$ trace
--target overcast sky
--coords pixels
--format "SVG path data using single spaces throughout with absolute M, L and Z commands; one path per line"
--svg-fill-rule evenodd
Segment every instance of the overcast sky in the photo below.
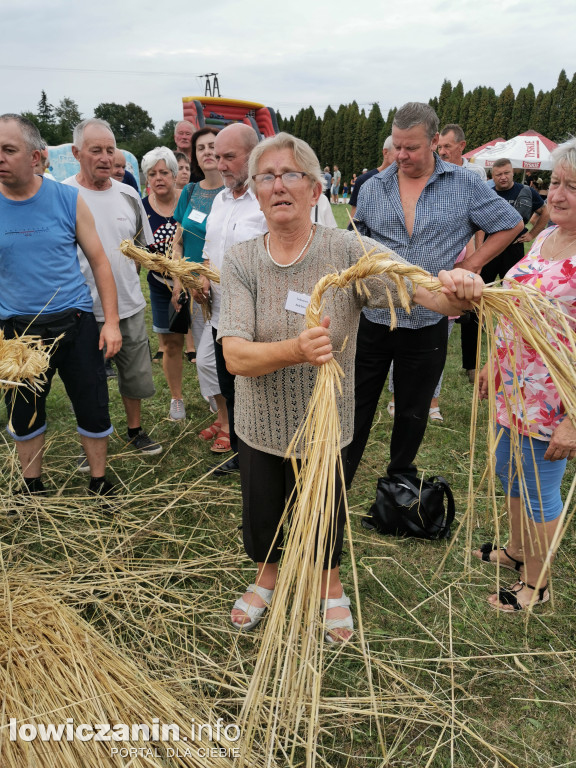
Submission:
M 491 85 L 498 93 L 510 82 L 515 92 L 531 81 L 537 91 L 553 89 L 562 67 L 571 79 L 576 65 L 573 53 L 576 7 L 574 0 L 557 0 L 552 4 L 502 0 L 413 0 L 404 3 L 385 0 L 289 0 L 285 2 L 250 0 L 94 0 L 0 0 L 1 37 L 0 56 L 0 111 L 35 111 L 43 88 L 54 106 L 64 97 L 73 98 L 86 118 L 100 102 L 135 103 L 149 111 L 157 130 L 169 119 L 182 117 L 182 97 L 204 94 L 203 73 L 218 72 L 221 96 L 261 102 L 287 116 L 311 104 L 321 115 L 328 104 L 335 106 L 355 100 L 368 111 L 372 103 L 378 101 L 383 113 L 408 101 L 426 101 L 439 93 L 443 79 L 462 80 L 465 91 L 480 85 Z

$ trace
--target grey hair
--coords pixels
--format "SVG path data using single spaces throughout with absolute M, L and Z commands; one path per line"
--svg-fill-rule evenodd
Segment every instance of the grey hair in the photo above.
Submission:
M 463 130 L 461 126 L 457 124 L 447 124 L 440 133 L 441 136 L 445 136 L 451 132 L 454 134 L 454 140 L 458 143 L 465 141 L 465 135 Z
M 112 135 L 115 141 L 114 133 L 109 123 L 105 120 L 98 118 L 89 118 L 82 121 L 75 126 L 73 130 L 73 145 L 77 149 L 81 149 L 84 139 L 84 135 L 85 129 L 89 126 L 94 125 L 102 127 L 108 130 Z
M 16 122 L 21 130 L 22 136 L 27 147 L 32 152 L 38 150 L 40 151 L 46 147 L 44 140 L 43 140 L 37 127 L 29 120 L 21 115 L 13 113 L 4 113 L 0 118 L 0 122 Z
M 310 146 L 304 141 L 285 132 L 281 132 L 276 135 L 263 140 L 253 149 L 250 155 L 248 170 L 250 186 L 254 192 L 255 186 L 251 177 L 257 173 L 259 161 L 265 152 L 287 150 L 291 151 L 298 169 L 306 173 L 313 183 L 322 183 L 322 175 L 318 158 Z
M 419 125 L 423 124 L 428 138 L 431 142 L 438 132 L 439 122 L 438 117 L 434 109 L 427 104 L 418 102 L 408 102 L 399 109 L 396 113 L 393 120 L 393 126 L 401 130 L 408 130 Z
M 455 123 L 448 123 L 448 125 L 445 125 L 440 132 L 440 136 L 447 136 L 451 131 L 454 135 L 454 139 L 458 145 L 462 141 L 466 141 L 466 137 L 463 130 L 462 131 L 462 126 Z
M 393 140 L 391 135 L 389 136 L 388 136 L 384 142 L 383 147 L 383 151 L 385 150 L 390 151 L 393 147 Z
M 572 137 L 571 139 L 557 146 L 557 148 L 552 151 L 551 155 L 554 165 L 554 170 L 558 164 L 559 165 L 563 166 L 576 175 L 576 138 Z
M 190 126 L 192 133 L 195 131 L 195 127 L 189 120 L 183 119 L 185 120 L 178 121 L 174 127 L 174 133 L 176 133 L 176 131 L 180 125 L 185 125 L 183 124 Z
M 164 146 L 160 146 L 153 149 L 144 155 L 141 162 L 142 171 L 146 177 L 151 169 L 160 161 L 164 161 L 168 169 L 172 174 L 175 179 L 178 172 L 178 163 L 172 150 Z

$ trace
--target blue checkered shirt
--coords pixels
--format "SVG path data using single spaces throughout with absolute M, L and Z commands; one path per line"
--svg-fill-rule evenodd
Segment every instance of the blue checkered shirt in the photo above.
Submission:
M 477 175 L 443 160 L 435 155 L 435 168 L 417 202 L 412 236 L 408 236 L 400 197 L 396 162 L 367 181 L 360 190 L 355 218 L 360 233 L 368 235 L 413 263 L 435 275 L 442 269 L 451 270 L 457 257 L 476 231 L 481 230 L 490 234 L 515 227 L 522 219 L 516 210 L 493 191 Z M 441 316 L 421 306 L 415 306 L 409 314 L 400 309 L 396 310 L 399 327 L 416 329 L 437 323 Z M 371 322 L 390 325 L 390 311 L 385 309 L 365 309 L 364 313 Z

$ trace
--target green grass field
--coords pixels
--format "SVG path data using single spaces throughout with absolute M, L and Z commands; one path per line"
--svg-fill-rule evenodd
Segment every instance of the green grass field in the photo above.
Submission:
M 350 768 L 394 767 L 469 768 L 514 765 L 532 768 L 576 766 L 575 576 L 576 542 L 572 528 L 565 536 L 555 566 L 552 602 L 530 616 L 502 615 L 490 609 L 485 599 L 495 586 L 496 570 L 475 561 L 468 567 L 464 532 L 453 541 L 443 569 L 438 570 L 448 544 L 382 537 L 364 530 L 359 523 L 374 498 L 376 481 L 387 463 L 391 421 L 386 411 L 388 391 L 383 392 L 367 450 L 349 498 L 362 611 L 387 749 L 385 758 L 376 740 L 373 715 L 367 710 L 365 672 L 356 647 L 327 655 L 316 765 Z M 5 586 L 32 583 L 58 595 L 93 624 L 110 643 L 167 686 L 184 703 L 201 699 L 207 706 L 234 718 L 249 681 L 261 629 L 241 638 L 228 623 L 228 608 L 254 575 L 240 542 L 241 503 L 238 476 L 219 480 L 202 477 L 218 459 L 196 435 L 212 418 L 199 394 L 194 366 L 185 362 L 184 392 L 188 418 L 183 426 L 167 420 L 170 397 L 160 365 L 154 365 L 157 395 L 143 404 L 143 427 L 165 447 L 161 456 L 146 458 L 126 450 L 123 407 L 113 379 L 109 384 L 115 433 L 110 444 L 110 474 L 120 488 L 120 507 L 112 519 L 85 497 L 86 478 L 74 471 L 79 445 L 70 406 L 58 380 L 49 398 L 49 432 L 44 477 L 52 494 L 16 519 L 0 516 L 0 544 Z M 456 497 L 458 522 L 466 511 L 470 453 L 469 430 L 472 388 L 460 368 L 459 326 L 452 332 L 440 403 L 445 423 L 429 425 L 417 462 L 425 476 L 439 474 L 448 478 Z M 485 419 L 481 412 L 473 471 L 477 514 L 470 528 L 474 546 L 493 539 L 494 526 L 481 479 L 486 466 Z M 13 488 L 19 484 L 12 442 L 7 437 L 0 453 L 3 510 L 11 509 Z M 349 550 L 346 546 L 342 572 L 349 595 L 353 590 Z M 346 205 L 333 207 L 340 226 L 346 224 Z M 281 758 L 278 765 L 306 765 L 298 749 L 293 763 Z M 4 702 L 3 722 L 10 718 L 10 702 Z M 157 765 L 180 765 L 167 759 Z

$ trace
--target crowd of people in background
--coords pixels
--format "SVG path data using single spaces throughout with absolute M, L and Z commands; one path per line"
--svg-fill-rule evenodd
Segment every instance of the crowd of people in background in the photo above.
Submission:
M 576 318 L 576 150 L 572 142 L 558 154 L 546 205 L 541 177 L 517 183 L 509 160 L 494 163 L 492 189 L 483 170 L 464 159 L 465 137 L 459 125 L 440 126 L 430 106 L 411 102 L 396 112 L 392 133 L 382 145 L 382 163 L 344 181 L 337 165 L 321 167 L 308 145 L 285 134 L 264 141 L 246 124 L 196 130 L 185 120 L 175 125 L 175 151 L 161 146 L 142 157 L 140 181 L 130 174 L 108 123 L 95 118 L 82 121 L 75 129 L 72 150 L 80 171 L 61 184 L 46 177 L 47 151 L 35 127 L 20 115 L 0 115 L 0 214 L 15 225 L 0 237 L 0 326 L 8 336 L 29 327 L 47 339 L 65 333 L 52 357 L 48 383 L 58 371 L 72 402 L 83 447 L 77 468 L 90 474 L 89 491 L 111 497 L 116 490 L 105 474 L 107 442 L 111 432 L 104 360 L 113 358 L 126 418 L 126 444 L 148 456 L 162 453 L 162 446 L 145 431 L 142 402 L 155 395 L 145 309 L 149 302 L 158 348 L 153 360 L 161 362 L 170 394 L 165 413 L 175 423 L 187 419 L 182 365 L 195 362 L 199 389 L 214 420 L 197 435 L 216 453 L 231 456 L 215 465 L 215 477 L 241 472 L 246 551 L 258 565 L 258 576 L 235 605 L 230 618 L 236 627 L 249 629 L 260 620 L 273 593 L 276 571 L 266 555 L 282 546 L 275 529 L 294 482 L 285 473 L 283 453 L 305 408 L 316 368 L 332 356 L 332 344 L 349 334 L 342 448 L 348 489 L 362 458 L 382 390 L 388 377 L 394 394 L 386 409 L 393 420 L 387 474 L 417 474 L 416 459 L 429 420 L 442 423 L 439 400 L 449 334 L 455 320 L 461 323 L 463 369 L 485 397 L 487 379 L 477 362 L 478 328 L 465 303 L 480 294 L 483 283 L 518 275 L 545 275 L 550 293 L 562 295 L 568 317 Z M 483 560 L 517 570 L 518 583 L 490 598 L 491 605 L 507 612 L 548 600 L 546 582 L 533 593 L 545 558 L 527 554 L 518 532 L 524 528 L 547 550 L 559 512 L 559 491 L 566 460 L 576 455 L 576 431 L 550 384 L 547 397 L 555 418 L 543 424 L 535 411 L 523 434 L 543 444 L 533 476 L 558 461 L 550 483 L 553 498 L 538 501 L 531 490 L 529 522 L 519 523 L 522 490 L 506 481 L 510 470 L 502 452 L 498 459 L 513 530 L 507 550 L 486 545 L 476 553 Z M 441 276 L 455 303 L 443 302 L 414 290 L 412 312 L 396 309 L 398 329 L 391 331 L 390 292 L 372 291 L 372 299 L 348 298 L 315 333 L 304 330 L 303 309 L 315 282 L 327 271 L 353 263 L 360 256 L 356 234 L 338 230 L 331 206 L 348 203 L 355 227 L 368 245 L 389 249 L 399 258 Z M 18 391 L 9 391 L 6 401 L 23 474 L 22 494 L 46 492 L 41 477 L 48 387 L 33 403 Z M 125 238 L 175 259 L 206 263 L 222 273 L 222 286 L 203 278 L 203 288 L 186 297 L 178 280 L 152 271 L 147 274 L 148 297 L 143 294 L 137 267 L 118 250 Z M 334 573 L 326 592 L 330 641 L 346 641 L 353 628 L 350 608 L 338 576 L 339 544 L 324 565 Z M 171 331 L 174 314 L 190 311 L 189 334 Z M 523 246 L 535 240 L 527 258 Z M 570 290 L 564 290 L 558 264 Z M 508 429 L 503 406 L 498 413 Z M 273 515 L 266 504 L 275 497 Z

